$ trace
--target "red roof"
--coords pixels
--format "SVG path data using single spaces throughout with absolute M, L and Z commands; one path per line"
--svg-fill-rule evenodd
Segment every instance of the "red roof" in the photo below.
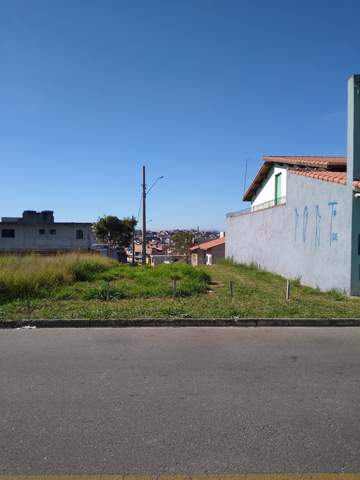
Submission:
M 337 167 L 341 167 L 346 168 L 346 157 L 342 156 L 264 156 L 263 159 L 265 162 L 274 163 L 282 163 L 296 165 L 300 165 L 316 167 L 320 167 L 328 169 L 337 169 Z
M 347 183 L 347 179 L 346 172 L 322 171 L 311 171 L 307 170 L 289 169 L 289 172 L 295 174 L 312 178 L 324 181 L 332 182 L 344 185 Z M 356 190 L 360 190 L 360 183 L 359 179 L 352 182 L 352 187 Z
M 264 156 L 263 158 L 264 162 L 245 194 L 243 198 L 244 201 L 250 201 L 265 178 L 266 178 L 274 163 L 312 168 L 314 172 L 318 172 L 318 169 L 329 171 L 344 172 L 346 171 L 346 157 L 340 156 Z
M 207 250 L 217 246 L 220 245 L 225 244 L 225 237 L 222 237 L 217 239 L 202 243 L 194 246 L 190 248 L 190 251 L 195 251 L 199 249 L 203 250 Z
M 313 171 L 305 170 L 293 169 L 289 169 L 289 172 L 295 174 L 312 178 L 325 181 L 337 183 L 345 185 L 346 183 L 346 172 L 323 171 L 311 170 Z

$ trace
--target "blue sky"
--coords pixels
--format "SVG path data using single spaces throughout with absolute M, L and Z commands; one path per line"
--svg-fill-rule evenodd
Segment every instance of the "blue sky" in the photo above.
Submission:
M 351 73 L 360 73 L 360 49 L 359 32 L 360 2 L 353 0 L 274 0 L 96 0 L 0 0 L 0 102 L 1 216 L 16 216 L 26 209 L 54 209 L 57 220 L 94 221 L 101 214 L 138 215 L 142 164 L 147 165 L 149 182 L 160 175 L 166 176 L 154 189 L 148 199 L 149 228 L 223 228 L 225 213 L 243 208 L 244 161 L 248 158 L 248 183 L 259 168 L 263 154 L 338 155 L 346 152 L 346 82 Z

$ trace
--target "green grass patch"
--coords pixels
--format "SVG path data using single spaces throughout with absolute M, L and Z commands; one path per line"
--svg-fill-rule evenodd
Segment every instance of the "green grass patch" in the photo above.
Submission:
M 177 283 L 176 296 L 184 297 L 206 292 L 207 290 L 210 277 L 206 272 L 196 269 L 189 265 L 178 263 L 169 265 L 159 265 L 155 267 L 132 266 L 122 265 L 102 273 L 98 276 L 99 282 L 84 292 L 81 299 L 88 300 L 98 300 L 141 298 L 150 298 L 154 297 L 158 298 L 169 297 L 173 296 L 173 289 L 172 282 L 173 278 L 177 278 Z
M 210 278 L 208 274 L 189 265 L 183 264 L 160 265 L 156 267 L 121 265 L 114 261 L 97 255 L 77 254 L 69 254 L 50 257 L 36 255 L 0 257 L 0 302 L 4 304 L 16 300 L 41 299 L 45 298 L 55 300 L 118 300 L 126 298 L 150 298 L 171 297 L 173 293 L 172 280 L 175 276 L 178 281 L 177 296 L 188 296 L 206 292 Z
M 339 291 L 322 292 L 318 289 L 302 286 L 299 279 L 292 281 L 290 302 L 285 299 L 286 279 L 260 269 L 256 265 L 246 266 L 227 262 L 209 267 L 196 267 L 180 263 L 150 267 L 121 265 L 108 259 L 97 256 L 66 255 L 57 257 L 0 257 L 0 319 L 76 318 L 95 319 L 142 318 L 188 318 L 298 317 L 303 318 L 315 317 L 360 318 L 360 299 L 347 297 Z M 177 296 L 173 299 L 172 280 L 177 277 Z M 230 297 L 230 280 L 233 284 L 234 297 Z

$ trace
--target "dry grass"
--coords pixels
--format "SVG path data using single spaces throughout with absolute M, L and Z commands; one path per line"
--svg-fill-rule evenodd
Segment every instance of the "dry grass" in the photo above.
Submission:
M 105 271 L 115 265 L 113 261 L 104 257 L 90 254 L 68 254 L 56 256 L 48 256 L 33 255 L 17 256 L 11 255 L 0 257 L 0 300 L 3 302 L 15 299 L 34 297 L 41 297 L 55 288 L 61 286 L 70 285 L 80 280 L 90 280 L 94 274 Z

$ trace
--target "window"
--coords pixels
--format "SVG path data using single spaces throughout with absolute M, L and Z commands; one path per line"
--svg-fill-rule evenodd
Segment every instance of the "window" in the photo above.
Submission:
M 76 230 L 76 239 L 79 240 L 84 238 L 84 234 L 82 230 Z
M 39 229 L 39 235 L 44 235 L 45 233 L 45 229 Z
M 56 235 L 56 229 L 50 229 L 50 235 Z
M 2 238 L 14 238 L 15 236 L 15 230 L 13 229 L 2 229 Z

